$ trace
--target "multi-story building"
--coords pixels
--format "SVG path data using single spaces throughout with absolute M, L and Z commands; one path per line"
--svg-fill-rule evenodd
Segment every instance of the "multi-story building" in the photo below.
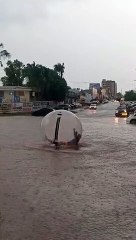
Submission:
M 101 89 L 100 84 L 101 83 L 90 83 L 89 85 L 89 89 L 93 99 L 100 98 L 98 96 L 100 92 L 100 87 Z
M 100 88 L 100 83 L 90 83 L 89 85 L 89 89 L 95 88 L 95 89 L 99 90 Z
M 107 97 L 112 98 L 110 97 L 115 97 L 117 93 L 117 83 L 115 81 L 103 79 L 102 82 L 102 89 L 105 89 L 106 91 L 106 93 Z

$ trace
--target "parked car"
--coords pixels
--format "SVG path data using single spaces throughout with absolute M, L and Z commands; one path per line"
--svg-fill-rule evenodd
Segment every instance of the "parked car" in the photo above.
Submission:
M 91 99 L 90 104 L 96 104 L 96 105 L 100 103 L 98 100 L 92 100 Z
M 104 104 L 108 103 L 109 101 L 106 99 L 105 99 L 101 102 Z
M 115 116 L 118 117 L 128 117 L 129 116 L 129 112 L 128 112 L 126 107 L 122 106 L 124 107 L 120 106 L 115 110 Z
M 72 103 L 74 104 L 70 104 L 70 109 L 76 109 L 77 105 L 76 107 L 76 104 Z
M 49 113 L 53 111 L 55 109 L 50 108 L 46 108 L 48 107 L 44 108 L 46 107 L 32 111 L 32 116 L 43 116 L 43 117 L 47 115 Z
M 89 109 L 92 110 L 90 109 L 96 110 L 97 109 L 97 105 L 95 104 L 90 104 Z
M 57 105 L 53 108 L 56 110 L 70 110 L 71 108 L 69 104 L 59 104 L 61 105 Z
M 129 116 L 126 120 L 126 123 L 135 124 L 136 124 L 136 111 L 134 114 Z
M 133 114 L 136 109 L 136 104 L 134 103 L 135 104 L 131 104 L 127 105 L 127 108 L 130 114 L 131 112 Z

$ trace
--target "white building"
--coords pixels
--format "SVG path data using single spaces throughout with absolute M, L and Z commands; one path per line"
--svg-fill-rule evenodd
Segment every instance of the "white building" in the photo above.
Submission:
M 32 90 L 31 88 L 19 86 L 0 86 L 0 101 L 1 103 L 4 102 L 10 103 L 15 102 L 30 102 L 30 93 Z

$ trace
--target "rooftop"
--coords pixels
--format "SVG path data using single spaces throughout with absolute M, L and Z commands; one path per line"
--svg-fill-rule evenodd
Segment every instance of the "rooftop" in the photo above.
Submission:
M 32 91 L 32 89 L 28 87 L 18 86 L 0 86 L 0 90 L 3 91 L 7 90 L 8 91 L 24 91 L 22 90 L 28 91 Z

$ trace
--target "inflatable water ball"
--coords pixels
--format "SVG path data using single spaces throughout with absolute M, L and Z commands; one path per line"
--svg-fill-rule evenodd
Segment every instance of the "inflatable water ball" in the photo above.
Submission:
M 52 143 L 65 144 L 77 144 L 79 141 L 82 135 L 82 127 L 81 123 L 79 119 L 76 115 L 71 112 L 64 110 L 57 110 L 52 112 L 51 112 L 45 116 L 42 120 L 41 125 L 41 127 L 46 139 L 50 142 Z

